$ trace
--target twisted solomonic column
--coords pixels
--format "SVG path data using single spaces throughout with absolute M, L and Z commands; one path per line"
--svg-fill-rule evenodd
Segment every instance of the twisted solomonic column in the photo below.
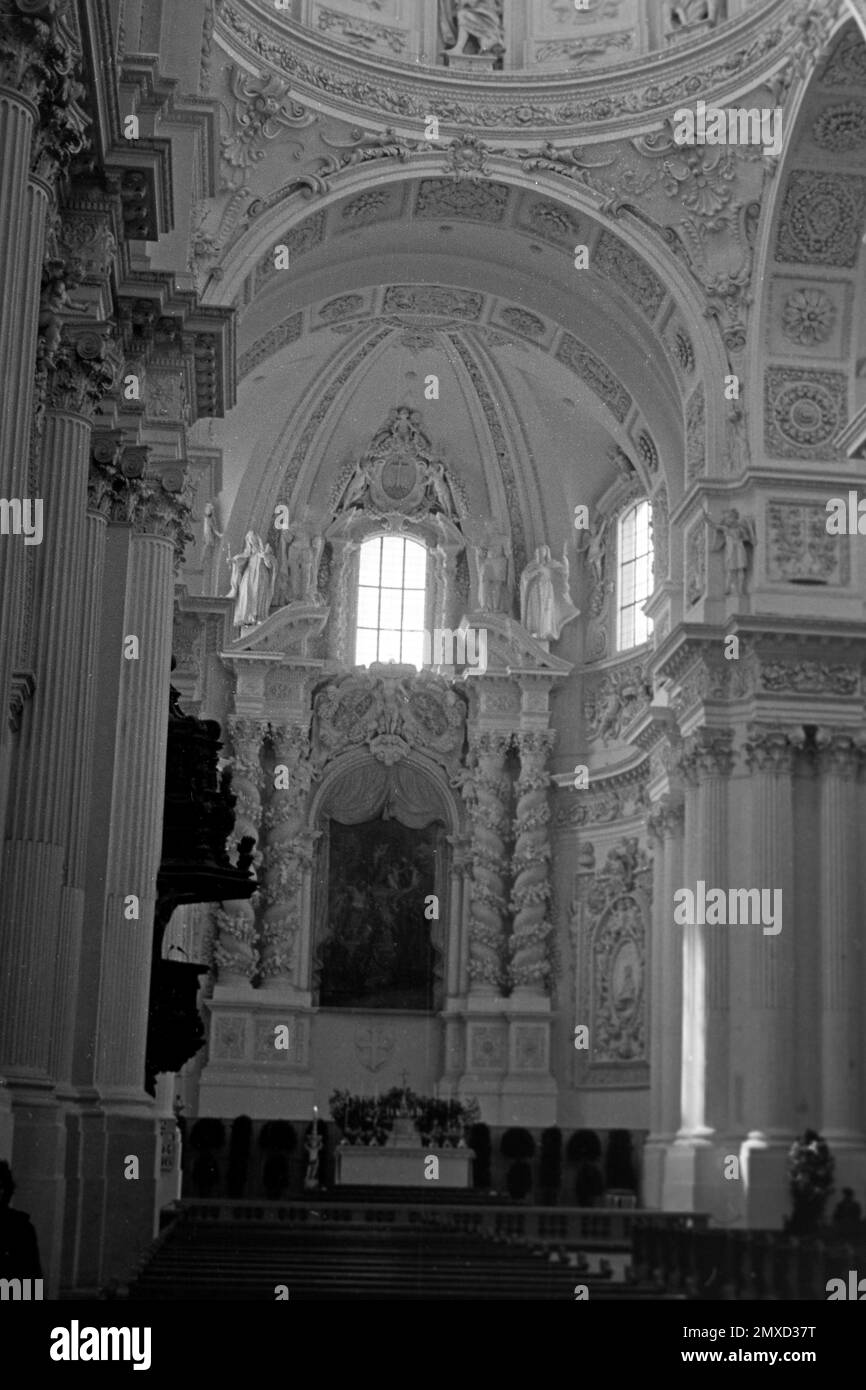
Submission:
M 498 992 L 502 986 L 507 863 L 506 855 L 508 781 L 504 774 L 505 757 L 510 743 L 510 735 L 484 730 L 478 735 L 474 745 L 475 765 L 471 788 L 472 843 L 471 847 L 472 869 L 468 972 L 471 989 L 477 992 Z
M 228 842 L 229 853 L 236 854 L 242 839 L 253 839 L 258 847 L 261 833 L 261 788 L 263 777 L 261 746 L 265 726 L 259 720 L 236 716 L 229 721 L 228 730 L 234 753 L 230 760 L 232 769 L 232 792 L 236 799 L 234 830 Z M 213 913 L 217 934 L 213 955 L 220 974 L 220 983 L 226 983 L 229 976 L 248 981 L 258 968 L 258 955 L 255 944 L 256 930 L 256 907 L 261 897 L 256 892 L 249 900 L 233 900 L 222 904 Z M 257 847 L 253 854 L 252 863 L 258 869 L 263 857 Z
M 509 947 L 511 959 L 509 976 L 514 987 L 540 992 L 544 991 L 550 970 L 547 949 L 547 940 L 551 930 L 548 907 L 550 895 L 549 866 L 551 851 L 548 828 L 550 813 L 548 802 L 549 773 L 546 765 L 556 737 L 551 730 L 532 730 L 519 733 L 514 737 L 520 754 L 520 772 L 517 785 L 517 804 L 514 824 L 515 844 L 512 860 L 514 879 L 510 905 L 515 914 Z
M 263 899 L 265 907 L 261 937 L 261 973 L 266 988 L 292 982 L 295 973 L 298 931 L 301 924 L 304 877 L 312 861 L 312 838 L 306 832 L 306 803 L 313 775 L 309 757 L 309 734 L 304 727 L 289 725 L 272 727 L 271 735 L 275 764 L 274 793 L 262 819 L 267 835 L 263 855 Z

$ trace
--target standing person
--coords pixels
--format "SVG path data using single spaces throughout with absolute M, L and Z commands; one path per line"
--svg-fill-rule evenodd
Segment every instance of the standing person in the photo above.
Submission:
M 27 1213 L 11 1209 L 10 1203 L 15 1189 L 15 1182 L 8 1162 L 0 1160 L 0 1277 L 14 1279 L 40 1279 L 42 1275 L 36 1233 Z

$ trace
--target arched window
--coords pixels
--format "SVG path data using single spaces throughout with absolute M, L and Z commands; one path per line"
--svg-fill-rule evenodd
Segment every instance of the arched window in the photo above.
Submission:
M 361 666 L 390 661 L 422 667 L 427 575 L 427 551 L 424 545 L 409 538 L 387 535 L 368 538 L 360 547 L 358 575 L 355 664 Z
M 643 605 L 652 592 L 653 553 L 651 535 L 649 501 L 642 500 L 628 508 L 620 517 L 618 527 L 617 566 L 617 649 L 623 651 L 640 645 L 648 640 L 653 626 L 643 611 Z

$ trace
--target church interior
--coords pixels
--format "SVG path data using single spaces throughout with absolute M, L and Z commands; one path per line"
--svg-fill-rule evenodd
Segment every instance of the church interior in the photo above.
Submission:
M 626 1296 L 632 1286 L 691 1297 L 823 1297 L 834 1245 L 806 1265 L 785 1258 L 790 1239 L 844 1227 L 866 1253 L 866 954 L 864 948 L 866 521 L 859 525 L 866 438 L 866 2 L 845 0 L 0 0 L 0 661 L 6 710 L 0 734 L 0 1150 L 38 1243 L 39 1267 L 19 1268 L 7 1237 L 0 1276 L 42 1278 L 48 1299 L 329 1296 L 351 1256 L 394 1298 L 460 1296 L 413 1285 L 419 1249 L 452 1249 L 510 1297 Z M 741 112 L 740 137 L 678 139 L 676 122 L 697 108 Z

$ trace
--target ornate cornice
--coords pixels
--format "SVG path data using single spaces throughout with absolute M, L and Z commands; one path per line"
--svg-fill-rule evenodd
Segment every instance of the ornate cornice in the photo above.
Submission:
M 649 773 L 649 759 L 645 756 L 638 764 L 610 775 L 599 773 L 591 775 L 588 788 L 576 790 L 572 774 L 555 774 L 553 779 L 557 785 L 552 824 L 559 830 L 628 820 L 645 813 L 648 803 L 646 787 Z
M 861 701 L 863 689 L 863 667 L 866 651 L 860 628 L 834 631 L 775 631 L 738 621 L 733 627 L 741 645 L 737 659 L 724 659 L 725 635 L 684 626 L 678 630 L 680 642 L 653 661 L 655 680 L 669 682 L 672 706 L 680 722 L 700 705 L 710 702 L 721 704 L 749 700 L 756 706 L 819 697 L 836 701 Z
M 767 73 L 778 73 L 783 64 L 797 65 L 805 52 L 816 53 L 843 8 L 841 0 L 829 0 L 817 8 L 809 1 L 773 0 L 715 31 L 699 48 L 686 47 L 609 67 L 590 75 L 496 72 L 485 78 L 457 76 L 440 68 L 422 68 L 349 50 L 317 37 L 308 28 L 237 0 L 225 0 L 219 5 L 216 32 L 224 49 L 247 66 L 269 69 L 292 80 L 296 92 L 353 112 L 377 113 L 380 118 L 422 122 L 433 112 L 443 125 L 463 130 L 494 128 L 519 134 L 531 129 L 555 131 L 561 139 L 585 130 L 587 125 L 617 127 L 647 123 L 647 117 L 701 96 L 709 102 L 756 86 Z M 791 78 L 779 83 L 784 92 Z

